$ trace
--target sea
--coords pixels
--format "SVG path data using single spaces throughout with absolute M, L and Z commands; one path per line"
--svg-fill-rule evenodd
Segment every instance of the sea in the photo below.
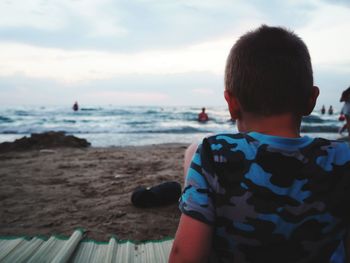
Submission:
M 228 133 L 237 132 L 236 124 L 232 122 L 226 107 L 208 107 L 207 112 L 210 119 L 205 123 L 198 123 L 197 116 L 200 111 L 201 107 L 182 107 L 138 106 L 123 107 L 111 105 L 107 106 L 85 106 L 74 112 L 71 107 L 57 106 L 0 107 L 0 142 L 11 141 L 35 133 L 40 133 L 48 131 L 63 131 L 68 134 L 87 139 L 95 147 L 124 146 L 135 146 L 168 143 L 186 143 L 199 142 L 203 137 L 217 133 Z M 337 119 L 339 115 L 336 111 L 333 115 L 322 115 L 318 112 L 314 112 L 309 116 L 303 118 L 301 129 L 302 135 L 335 139 L 339 138 L 338 130 L 344 124 Z

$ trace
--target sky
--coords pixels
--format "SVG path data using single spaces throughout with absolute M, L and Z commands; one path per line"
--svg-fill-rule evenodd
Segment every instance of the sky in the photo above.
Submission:
M 225 105 L 223 97 L 223 74 L 226 59 L 230 49 L 239 36 L 263 24 L 274 26 L 282 26 L 292 30 L 302 38 L 308 46 L 313 64 L 315 85 L 319 86 L 321 92 L 317 107 L 333 105 L 336 109 L 340 107 L 339 98 L 342 91 L 350 85 L 350 2 L 346 0 L 249 0 L 244 1 L 226 0 L 25 0 L 0 0 L 0 105 L 5 106 L 32 105 L 71 105 L 76 100 L 82 105 L 170 105 L 221 106 Z

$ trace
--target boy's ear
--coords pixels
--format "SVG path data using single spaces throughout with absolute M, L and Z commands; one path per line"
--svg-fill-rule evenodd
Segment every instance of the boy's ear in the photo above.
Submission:
M 228 105 L 229 110 L 231 117 L 232 120 L 237 120 L 241 115 L 241 108 L 239 103 L 236 97 L 229 92 L 230 91 L 225 90 L 224 92 L 224 96 L 226 101 Z
M 312 112 L 316 104 L 317 99 L 319 95 L 319 88 L 317 86 L 313 86 L 310 98 L 309 99 L 307 106 L 303 115 L 306 116 L 310 115 Z

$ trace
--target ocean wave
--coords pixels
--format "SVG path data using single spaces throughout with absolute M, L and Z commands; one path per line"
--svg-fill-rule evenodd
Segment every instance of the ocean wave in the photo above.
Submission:
M 100 111 L 103 109 L 101 108 L 82 108 L 79 110 L 84 111 Z
M 35 128 L 37 129 L 29 128 L 23 128 L 18 130 L 12 129 L 0 129 L 0 134 L 23 134 L 40 133 L 52 131 L 60 132 L 62 131 L 71 134 L 108 134 L 106 133 L 113 134 L 171 134 L 182 134 L 201 133 L 205 133 L 212 132 L 211 130 L 201 129 L 202 128 L 187 127 L 155 129 L 129 130 L 128 131 L 124 130 L 100 129 L 78 129 L 57 127 L 55 128 Z
M 326 121 L 321 118 L 321 117 L 314 115 L 309 115 L 311 116 L 307 116 L 303 117 L 302 122 L 305 123 L 322 123 Z
M 14 130 L 16 129 L 0 129 L 0 134 L 25 134 L 40 133 L 52 131 L 61 132 L 65 132 L 69 134 L 189 134 L 212 133 L 220 133 L 225 130 L 206 129 L 189 127 L 180 127 L 182 128 L 168 129 L 148 129 L 138 130 L 118 131 L 110 129 L 102 129 L 98 130 L 88 129 L 64 129 L 60 128 L 28 129 Z M 321 126 L 301 126 L 301 133 L 337 133 L 340 127 L 333 126 L 329 126 L 325 127 Z M 230 130 L 226 130 L 225 132 L 230 132 Z
M 73 123 L 71 124 L 76 123 L 78 122 L 76 120 L 72 120 L 66 119 L 61 121 L 64 123 Z
M 0 123 L 10 123 L 14 122 L 11 118 L 5 117 L 4 116 L 0 116 Z
M 156 114 L 161 113 L 161 111 L 153 110 L 146 110 L 148 111 L 144 112 L 144 114 Z
M 338 116 L 334 115 L 332 116 L 326 115 L 328 116 L 311 115 L 310 116 L 306 116 L 302 118 L 302 123 L 311 124 L 322 124 L 326 125 L 339 123 Z
M 311 126 L 301 126 L 301 132 L 306 133 L 337 133 L 339 129 L 339 127 L 337 126 L 315 125 Z
M 118 115 L 122 116 L 129 115 L 139 115 L 139 113 L 133 111 L 121 109 L 113 109 L 109 110 L 106 110 L 102 113 L 105 115 L 110 116 L 108 115 L 114 116 Z M 141 112 L 140 114 L 142 114 Z
M 229 118 L 229 114 L 227 110 L 221 107 L 208 109 L 209 121 L 205 123 L 198 123 L 197 118 L 200 108 L 188 107 L 118 107 L 108 106 L 104 107 L 92 106 L 86 106 L 77 112 L 73 112 L 70 107 L 34 107 L 4 108 L 0 113 L 0 134 L 22 134 L 39 133 L 49 131 L 64 131 L 71 134 L 120 134 L 127 138 L 127 134 L 131 133 L 137 136 L 140 134 L 157 134 L 182 134 L 186 135 L 205 133 L 216 133 L 222 131 L 236 131 L 237 127 Z M 336 116 L 321 115 L 315 112 L 310 116 L 303 118 L 301 131 L 305 133 L 337 133 L 339 128 L 343 124 L 338 121 Z
M 126 125 L 135 126 L 133 125 L 138 126 L 152 123 L 149 121 L 129 121 L 125 123 Z
M 172 133 L 177 134 L 184 133 L 182 134 L 191 133 L 205 133 L 210 132 L 212 131 L 200 128 L 196 128 L 188 126 L 184 126 L 186 127 L 173 128 L 161 129 L 154 129 L 138 131 L 126 132 L 124 133 Z
M 16 110 L 14 113 L 15 115 L 20 116 L 29 116 L 32 114 L 30 112 L 21 110 Z

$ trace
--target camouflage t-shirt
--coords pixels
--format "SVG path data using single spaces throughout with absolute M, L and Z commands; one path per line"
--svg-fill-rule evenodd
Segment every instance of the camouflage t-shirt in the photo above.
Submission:
M 214 227 L 212 258 L 219 262 L 329 262 L 332 255 L 345 235 L 350 223 L 350 150 L 346 144 L 319 138 L 314 139 L 309 137 L 293 138 L 283 138 L 252 132 L 247 134 L 220 134 L 204 139 L 193 158 L 186 180 L 185 186 L 180 202 L 180 210 L 185 214 Z

